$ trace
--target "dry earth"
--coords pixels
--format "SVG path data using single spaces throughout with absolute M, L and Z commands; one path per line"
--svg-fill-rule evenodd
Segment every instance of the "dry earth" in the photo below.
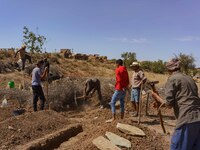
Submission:
M 9 105 L 0 109 L 0 149 L 5 150 L 15 150 L 17 145 L 22 145 L 34 140 L 45 136 L 69 125 L 73 123 L 78 123 L 82 124 L 83 132 L 65 142 L 61 143 L 57 150 L 93 150 L 98 149 L 92 144 L 92 140 L 99 136 L 104 136 L 106 131 L 109 131 L 117 134 L 131 141 L 132 145 L 132 149 L 141 150 L 169 150 L 170 137 L 173 132 L 175 122 L 172 110 L 165 109 L 161 110 L 164 117 L 167 134 L 163 134 L 162 128 L 160 126 L 156 110 L 149 105 L 148 116 L 145 115 L 145 109 L 146 95 L 143 95 L 143 102 L 141 122 L 139 127 L 146 133 L 146 137 L 136 137 L 125 134 L 116 129 L 116 124 L 119 122 L 137 126 L 137 118 L 131 117 L 130 112 L 132 111 L 128 96 L 126 99 L 126 112 L 124 120 L 118 119 L 112 123 L 106 123 L 106 120 L 111 118 L 111 114 L 109 106 L 103 109 L 100 109 L 96 96 L 93 98 L 75 108 L 69 108 L 58 111 L 48 110 L 43 111 L 33 112 L 30 103 L 27 103 L 25 107 L 26 111 L 25 113 L 19 116 L 13 116 L 13 110 L 16 110 L 19 106 L 18 102 L 12 98 L 8 100 Z M 64 75 L 66 77 L 74 77 L 74 79 L 86 78 L 94 76 L 106 78 L 105 82 L 102 87 L 110 82 L 113 83 L 114 75 L 114 68 L 113 64 L 108 64 L 88 63 L 81 61 L 59 60 L 63 65 L 58 66 L 60 70 Z M 24 78 L 20 72 L 16 72 L 12 73 L 0 74 L 0 89 L 5 89 L 8 81 L 14 80 L 17 88 L 22 82 L 24 82 L 29 85 L 31 81 L 29 77 Z M 150 73 L 146 73 L 146 75 L 150 81 L 157 79 L 161 82 L 157 86 L 161 88 L 161 94 L 163 86 L 167 79 L 167 75 L 157 75 Z M 107 103 L 112 95 L 112 91 L 106 90 L 104 89 L 103 96 L 104 94 Z M 0 94 L 0 105 L 4 96 Z M 84 83 L 81 83 L 79 87 L 83 88 Z M 30 97 L 28 101 L 32 101 Z M 119 109 L 117 114 L 119 117 Z M 26 91 L 31 94 L 29 90 Z M 81 90 L 79 94 L 83 93 Z M 105 94 L 106 91 L 110 93 Z M 87 69 L 90 68 L 90 71 Z M 130 76 L 131 72 L 129 72 Z

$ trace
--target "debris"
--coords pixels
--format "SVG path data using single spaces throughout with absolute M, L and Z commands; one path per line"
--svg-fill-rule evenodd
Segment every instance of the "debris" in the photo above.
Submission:
M 131 148 L 131 142 L 130 141 L 115 134 L 110 132 L 106 132 L 106 134 L 105 134 L 108 139 L 114 144 L 118 146 L 124 147 Z
M 116 146 L 111 142 L 102 136 L 100 136 L 98 137 L 91 142 L 99 149 L 102 150 L 120 150 L 120 148 Z
M 3 102 L 2 100 L 1 108 L 8 106 L 8 102 L 6 98 L 4 98 Z
M 8 129 L 11 130 L 15 130 L 12 126 L 8 126 Z
M 146 136 L 144 132 L 140 129 L 134 126 L 126 124 L 118 123 L 117 125 L 117 129 L 119 129 L 121 131 L 130 135 L 141 136 Z

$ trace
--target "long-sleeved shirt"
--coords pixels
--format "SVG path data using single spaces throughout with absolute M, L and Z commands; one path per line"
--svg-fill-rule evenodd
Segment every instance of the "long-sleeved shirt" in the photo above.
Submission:
M 175 72 L 169 77 L 165 86 L 165 93 L 166 105 L 172 106 L 174 110 L 175 115 L 177 119 L 176 128 L 178 128 L 185 124 L 200 121 L 200 99 L 198 95 L 198 88 L 193 79 L 190 77 L 179 72 Z
M 115 70 L 116 76 L 116 80 L 115 89 L 118 90 L 122 90 L 128 86 L 129 84 L 129 78 L 128 73 L 126 67 L 122 66 L 120 66 Z

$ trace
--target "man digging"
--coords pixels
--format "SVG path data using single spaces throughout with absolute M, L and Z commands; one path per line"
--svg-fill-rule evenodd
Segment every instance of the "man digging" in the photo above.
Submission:
M 92 97 L 96 90 L 98 94 L 98 98 L 100 103 L 100 108 L 104 108 L 104 105 L 101 92 L 101 87 L 99 79 L 95 78 L 90 79 L 86 80 L 85 87 L 85 94 L 84 96 L 86 101 L 86 97 L 90 97 L 88 96 Z
M 165 88 L 165 101 L 160 98 L 155 92 L 152 93 L 152 97 L 156 99 L 167 107 L 175 109 L 174 110 L 174 112 L 177 119 L 177 121 L 174 133 L 172 136 L 170 149 L 173 150 L 200 150 L 200 99 L 198 95 L 198 88 L 196 84 L 192 78 L 180 72 L 180 62 L 178 59 L 174 58 L 175 59 L 170 60 L 166 65 L 168 71 L 170 75 L 166 83 Z

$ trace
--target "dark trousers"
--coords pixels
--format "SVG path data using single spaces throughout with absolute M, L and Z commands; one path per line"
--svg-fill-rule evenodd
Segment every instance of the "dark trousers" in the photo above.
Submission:
M 89 94 L 93 94 L 96 90 L 98 94 L 98 100 L 99 98 L 100 105 L 104 105 L 103 98 L 102 99 L 101 89 L 100 82 L 99 82 L 94 86 L 92 86 L 88 83 L 86 83 L 85 94 L 87 96 L 89 96 Z
M 33 95 L 33 105 L 34 111 L 37 111 L 37 105 L 38 99 L 39 97 L 41 102 L 40 105 L 40 110 L 43 110 L 44 109 L 45 101 L 45 97 L 41 86 L 40 85 L 34 86 L 36 85 L 32 85 Z
M 25 68 L 25 64 L 27 58 L 28 59 L 30 64 L 32 64 L 31 57 L 31 56 L 27 54 L 26 53 L 24 58 L 21 58 L 22 62 L 22 70 L 26 69 Z

